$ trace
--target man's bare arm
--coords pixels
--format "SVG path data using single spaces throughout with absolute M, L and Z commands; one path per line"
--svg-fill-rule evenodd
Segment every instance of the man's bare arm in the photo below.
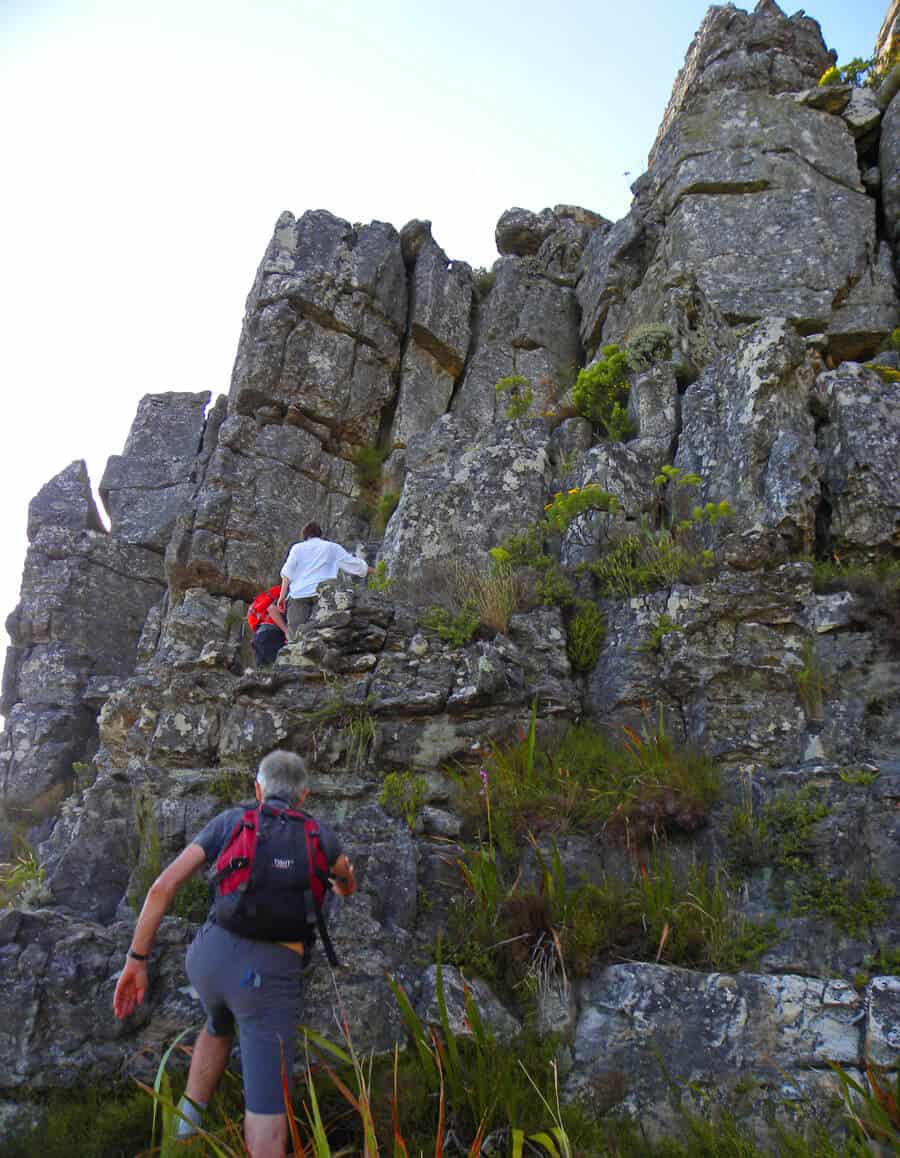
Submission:
M 132 937 L 131 949 L 142 956 L 148 955 L 160 923 L 179 887 L 205 863 L 205 854 L 203 848 L 196 844 L 190 844 L 156 879 L 149 890 Z M 124 968 L 117 983 L 113 1001 L 115 1016 L 121 1019 L 129 1015 L 145 998 L 147 987 L 147 962 L 128 957 Z

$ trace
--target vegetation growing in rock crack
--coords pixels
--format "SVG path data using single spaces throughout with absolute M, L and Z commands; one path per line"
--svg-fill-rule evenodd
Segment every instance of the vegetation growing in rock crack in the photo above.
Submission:
M 603 347 L 598 360 L 578 373 L 572 393 L 573 401 L 579 413 L 599 426 L 609 441 L 625 441 L 633 432 L 633 426 L 628 417 L 627 408 L 629 389 L 627 374 L 629 365 L 627 354 L 614 343 Z
M 495 391 L 499 403 L 503 404 L 505 416 L 512 421 L 526 416 L 530 410 L 534 399 L 533 391 L 530 382 L 522 375 L 515 374 L 499 379 L 495 385 Z
M 772 890 L 774 900 L 781 908 L 796 915 L 813 914 L 829 919 L 847 935 L 861 938 L 869 935 L 870 927 L 884 922 L 895 889 L 871 873 L 864 879 L 834 878 L 819 867 L 815 843 L 817 825 L 827 817 L 830 810 L 813 787 L 805 786 L 792 793 L 782 792 L 756 810 L 753 805 L 752 793 L 748 792 L 745 801 L 732 815 L 729 832 L 729 865 L 736 874 L 749 875 L 760 869 L 773 869 Z
M 674 334 L 669 326 L 659 323 L 649 323 L 635 328 L 626 338 L 626 354 L 629 368 L 637 372 L 647 370 L 658 362 L 671 359 Z
M 411 831 L 415 829 L 417 819 L 427 798 L 427 781 L 424 775 L 407 771 L 402 772 L 390 772 L 385 776 L 379 796 L 379 802 L 386 812 L 395 817 L 402 817 Z

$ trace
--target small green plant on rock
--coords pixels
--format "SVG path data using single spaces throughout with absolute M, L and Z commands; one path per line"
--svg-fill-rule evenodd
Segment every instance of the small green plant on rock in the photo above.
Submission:
M 377 562 L 373 572 L 368 578 L 368 585 L 370 589 L 383 594 L 387 594 L 393 585 L 393 579 L 388 575 L 386 563 L 383 559 Z
M 427 798 L 427 781 L 424 775 L 406 771 L 390 773 L 385 777 L 379 799 L 380 806 L 390 815 L 403 818 L 412 832 L 415 828 L 417 819 Z
M 668 614 L 661 614 L 650 631 L 646 640 L 639 646 L 638 651 L 647 652 L 660 652 L 663 638 L 670 634 L 684 631 L 683 627 L 674 622 Z
M 515 374 L 499 379 L 495 385 L 495 392 L 499 401 L 505 404 L 505 416 L 511 420 L 517 420 L 527 415 L 533 403 L 533 392 L 530 382 L 522 375 Z
M 831 677 L 819 658 L 815 645 L 812 641 L 805 641 L 801 653 L 802 664 L 795 674 L 795 681 L 803 709 L 809 720 L 820 720 L 823 716 L 825 699 L 831 687 Z
M 671 359 L 673 335 L 671 327 L 658 323 L 652 323 L 637 327 L 626 339 L 626 354 L 629 367 L 636 372 L 647 370 L 657 362 Z
M 574 605 L 574 610 L 567 622 L 567 655 L 574 670 L 578 672 L 590 672 L 596 665 L 606 633 L 605 619 L 597 606 L 592 600 L 576 599 Z
M 471 641 L 480 625 L 480 616 L 473 603 L 468 602 L 455 612 L 443 606 L 435 605 L 431 607 L 421 615 L 420 622 L 422 626 L 435 632 L 440 638 L 454 647 L 462 647 Z
M 212 900 L 210 893 L 210 887 L 205 874 L 200 872 L 195 874 L 186 881 L 176 893 L 170 909 L 171 915 L 183 918 L 196 924 L 202 923 L 208 916 Z
M 826 70 L 818 80 L 819 88 L 835 84 L 847 84 L 857 87 L 877 87 L 884 77 L 884 71 L 878 67 L 878 58 L 874 56 L 867 59 L 856 57 L 841 66 L 835 65 Z
M 15 856 L 11 863 L 0 864 L 0 908 L 11 906 L 22 900 L 27 901 L 29 895 L 38 890 L 44 881 L 44 871 L 37 859 L 36 852 L 27 844 L 21 853 Z

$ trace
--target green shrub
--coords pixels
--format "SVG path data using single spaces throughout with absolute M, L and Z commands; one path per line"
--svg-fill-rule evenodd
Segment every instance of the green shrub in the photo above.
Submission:
M 620 539 L 597 560 L 588 565 L 588 569 L 595 577 L 599 594 L 609 597 L 631 598 L 640 593 L 671 586 L 678 582 L 693 584 L 701 582 L 711 574 L 716 563 L 712 552 L 695 546 L 683 530 L 672 531 L 663 529 L 655 533 L 645 529 Z
M 878 67 L 878 58 L 874 56 L 867 59 L 857 57 L 850 60 L 847 64 L 840 66 L 832 66 L 823 73 L 818 82 L 819 87 L 835 84 L 848 84 L 858 87 L 876 87 L 881 83 L 886 71 Z
M 574 605 L 574 611 L 567 621 L 567 655 L 574 670 L 578 672 L 587 672 L 593 670 L 597 662 L 606 632 L 605 621 L 599 609 L 592 600 L 576 599 Z
M 671 359 L 673 334 L 671 328 L 663 324 L 654 323 L 637 327 L 626 339 L 626 354 L 629 367 L 636 372 L 644 371 L 660 361 Z
M 496 274 L 494 270 L 483 267 L 478 267 L 473 272 L 473 290 L 476 298 L 479 302 L 485 300 L 491 291 L 496 281 Z
M 406 771 L 389 773 L 385 778 L 379 798 L 379 802 L 384 810 L 390 815 L 404 818 L 411 831 L 415 828 L 416 820 L 427 798 L 427 781 L 424 775 Z
M 529 411 L 533 402 L 533 391 L 528 379 L 521 375 L 510 375 L 497 381 L 494 388 L 499 402 L 505 402 L 505 414 L 508 419 L 514 420 L 524 417 Z
M 144 1092 L 133 1087 L 126 1090 L 105 1087 L 52 1093 L 45 1103 L 45 1120 L 35 1129 L 4 1137 L 0 1150 L 3 1158 L 74 1158 L 131 1158 L 136 1154 L 145 1152 L 150 1137 L 153 1108 L 151 1100 Z
M 480 615 L 473 604 L 468 603 L 454 613 L 443 606 L 434 605 L 420 616 L 420 624 L 427 629 L 435 631 L 440 638 L 455 647 L 461 647 L 471 641 L 480 625 Z
M 211 891 L 205 873 L 199 872 L 189 878 L 176 893 L 170 909 L 171 914 L 199 924 L 205 921 L 208 915 L 212 901 Z
M 573 390 L 573 400 L 578 412 L 600 426 L 608 439 L 612 441 L 622 441 L 634 432 L 627 418 L 627 404 L 629 388 L 627 380 L 628 356 L 615 345 L 607 345 L 603 349 L 597 362 L 579 372 Z

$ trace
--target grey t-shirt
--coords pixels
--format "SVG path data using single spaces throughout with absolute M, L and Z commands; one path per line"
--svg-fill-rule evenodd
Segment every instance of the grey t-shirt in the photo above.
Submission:
M 251 805 L 233 807 L 219 814 L 207 823 L 191 842 L 200 846 L 204 850 L 207 866 L 212 867 L 223 850 L 237 824 Z M 317 820 L 322 848 L 328 861 L 329 866 L 333 865 L 341 854 L 341 848 L 339 840 L 333 829 L 323 822 Z M 273 797 L 266 801 L 274 806 L 282 808 L 290 807 L 288 803 L 278 798 Z

